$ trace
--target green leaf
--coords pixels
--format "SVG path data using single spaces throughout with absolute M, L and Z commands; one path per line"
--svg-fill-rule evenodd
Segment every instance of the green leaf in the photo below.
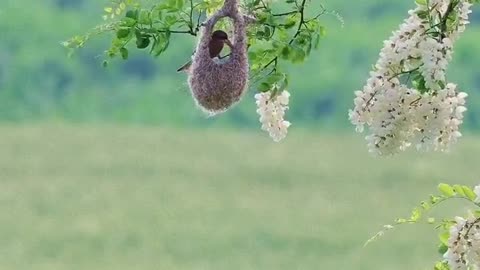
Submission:
M 168 32 L 160 34 L 154 41 L 154 44 L 152 45 L 151 52 L 154 56 L 158 56 L 164 52 L 165 51 L 166 51 L 170 43 L 170 33 Z
M 148 10 L 143 9 L 139 11 L 138 20 L 139 23 L 142 24 L 148 25 L 151 24 L 150 13 L 150 11 Z
M 183 8 L 184 4 L 184 0 L 176 0 L 176 8 L 180 10 Z
M 121 28 L 117 31 L 116 35 L 118 39 L 123 39 L 129 36 L 131 31 L 131 29 L 129 28 Z
M 407 220 L 403 218 L 398 218 L 400 219 L 396 219 L 395 222 L 397 224 L 402 224 L 407 223 Z
M 264 28 L 264 35 L 265 39 L 269 39 L 271 35 L 271 32 L 270 27 L 266 26 Z
M 132 19 L 136 21 L 138 18 L 139 13 L 138 10 L 128 10 L 126 13 L 125 17 L 128 18 Z
M 304 50 L 298 47 L 293 47 L 293 53 L 291 55 L 290 59 L 292 63 L 299 63 L 304 61 L 306 56 L 306 54 Z
M 271 87 L 271 85 L 270 84 L 266 82 L 263 82 L 259 84 L 258 89 L 259 92 L 266 92 L 270 91 Z
M 454 192 L 463 197 L 466 197 L 466 195 L 464 191 L 462 186 L 458 185 L 454 185 L 453 188 L 454 188 Z
M 248 57 L 251 62 L 252 60 L 252 62 L 257 60 L 257 52 L 253 51 L 248 51 Z
M 421 19 L 424 20 L 428 18 L 429 14 L 429 12 L 425 10 L 421 10 L 417 12 L 417 16 Z
M 139 38 L 137 37 L 136 41 L 136 45 L 138 49 L 144 49 L 148 47 L 150 43 L 150 39 L 148 37 L 142 36 L 144 37 L 139 37 Z
M 270 75 L 269 75 L 266 80 L 268 83 L 273 84 L 274 84 L 284 79 L 285 78 L 285 74 L 281 73 L 274 73 Z
M 424 201 L 421 202 L 421 207 L 425 210 L 429 210 L 431 207 L 429 203 Z
M 120 48 L 120 52 L 123 59 L 126 60 L 128 59 L 129 54 L 128 49 L 125 48 L 125 47 L 121 47 L 123 48 Z
M 415 208 L 412 212 L 411 214 L 410 221 L 416 222 L 417 221 L 421 218 L 422 214 L 422 212 L 420 208 Z
M 415 2 L 419 5 L 423 5 L 423 6 L 427 5 L 427 0 L 415 0 Z
M 448 246 L 442 243 L 442 244 L 439 245 L 438 249 L 438 253 L 441 255 L 445 254 L 447 252 L 448 248 Z
M 454 188 L 447 184 L 443 183 L 441 183 L 440 185 L 439 183 L 438 189 L 443 195 L 447 197 L 451 197 L 455 196 L 455 193 Z
M 136 20 L 131 18 L 126 17 L 124 18 L 123 18 L 121 22 L 121 26 L 130 27 L 136 26 L 137 22 Z
M 286 29 L 289 29 L 293 27 L 297 24 L 297 19 L 294 17 L 289 17 L 286 21 L 284 25 L 285 30 Z
M 263 40 L 262 39 L 264 38 L 265 34 L 263 31 L 257 31 L 256 34 L 257 39 Z
M 448 245 L 448 240 L 450 236 L 448 231 L 444 232 L 438 235 L 438 237 L 442 244 L 447 245 Z
M 471 188 L 467 186 L 462 186 L 462 189 L 466 197 L 472 201 L 475 201 L 477 197 L 477 196 Z
M 281 49 L 280 54 L 281 58 L 284 59 L 289 59 L 291 55 L 291 53 L 292 51 L 290 46 L 285 46 Z
M 434 267 L 434 270 L 450 270 L 450 268 L 446 262 L 442 261 L 443 262 L 437 262 Z
M 437 204 L 440 200 L 441 201 L 442 198 L 437 196 L 431 195 L 430 196 L 430 203 L 433 205 Z
M 413 87 L 419 91 L 421 93 L 426 93 L 428 89 L 427 90 L 425 78 L 423 76 L 420 72 L 416 71 L 417 72 L 412 73 L 413 77 L 412 83 Z

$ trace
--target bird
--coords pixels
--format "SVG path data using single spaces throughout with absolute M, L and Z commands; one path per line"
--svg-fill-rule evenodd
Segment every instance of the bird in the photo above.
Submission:
M 212 33 L 212 35 L 209 44 L 209 53 L 211 58 L 213 58 L 218 57 L 223 49 L 225 44 L 231 48 L 233 48 L 233 45 L 229 39 L 227 33 L 221 30 L 217 30 Z M 188 71 L 192 63 L 192 59 L 179 68 L 176 72 Z

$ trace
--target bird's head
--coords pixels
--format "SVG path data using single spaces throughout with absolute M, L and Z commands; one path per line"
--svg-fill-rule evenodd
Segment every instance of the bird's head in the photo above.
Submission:
M 230 41 L 227 33 L 221 30 L 217 30 L 213 32 L 212 36 L 212 40 L 219 41 L 220 41 L 226 44 L 231 48 L 233 48 L 233 44 Z

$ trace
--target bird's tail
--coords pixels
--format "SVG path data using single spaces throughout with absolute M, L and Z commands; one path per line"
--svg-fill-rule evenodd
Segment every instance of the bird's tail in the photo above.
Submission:
M 192 61 L 190 60 L 179 68 L 178 67 L 177 72 L 187 72 L 189 69 L 192 63 Z

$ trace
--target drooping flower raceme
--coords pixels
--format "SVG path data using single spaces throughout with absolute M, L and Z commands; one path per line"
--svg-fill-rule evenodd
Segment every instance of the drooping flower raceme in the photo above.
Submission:
M 457 270 L 480 269 L 480 218 L 471 217 L 467 219 L 456 217 L 455 220 L 455 224 L 450 229 L 450 235 L 448 241 L 448 249 L 444 256 L 445 259 L 452 270 Z
M 459 126 L 463 123 L 463 114 L 466 110 L 465 103 L 466 93 L 458 92 L 455 84 L 448 83 L 444 89 L 438 91 L 432 95 L 424 94 L 422 99 L 419 100 L 417 105 L 413 107 L 414 111 L 412 119 L 415 119 L 413 126 L 416 131 L 412 142 L 416 143 L 418 149 L 428 150 L 443 151 L 448 150 L 450 145 L 456 142 L 458 138 L 462 135 L 459 130 Z
M 450 228 L 449 233 L 449 237 L 447 245 L 448 249 L 443 256 L 450 267 L 451 270 L 461 270 L 480 269 L 480 218 L 471 214 L 466 219 L 461 217 L 456 217 L 453 224 Z M 480 184 L 474 187 L 473 191 L 475 199 L 474 202 L 478 204 L 480 201 Z
M 286 137 L 288 131 L 288 127 L 292 124 L 284 119 L 286 111 L 288 108 L 289 99 L 290 95 L 288 91 L 284 90 L 280 93 L 274 95 L 270 92 L 259 93 L 255 95 L 256 102 L 257 106 L 257 112 L 260 116 L 260 121 L 262 125 L 262 129 L 268 132 L 270 136 L 275 142 L 279 142 Z
M 424 4 L 417 4 L 416 9 L 408 11 L 410 15 L 390 39 L 384 42 L 384 47 L 380 53 L 380 57 L 363 90 L 355 93 L 354 108 L 349 113 L 350 121 L 357 126 L 357 132 L 363 132 L 366 125 L 371 133 L 366 137 L 370 152 L 380 155 L 393 154 L 404 150 L 413 144 L 419 149 L 444 151 L 461 136 L 458 126 L 462 123 L 466 94 L 458 91 L 456 84 L 447 83 L 445 74 L 452 57 L 453 44 L 465 29 L 471 9 L 471 4 L 466 0 L 431 0 Z

